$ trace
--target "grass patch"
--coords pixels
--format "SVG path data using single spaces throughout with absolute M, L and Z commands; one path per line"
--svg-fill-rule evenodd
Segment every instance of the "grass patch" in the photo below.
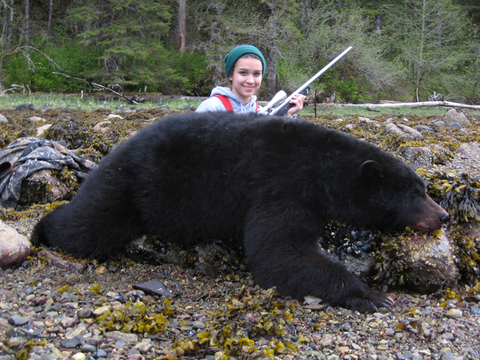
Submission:
M 0 97 L 0 110 L 5 109 L 14 109 L 20 105 L 29 104 L 33 105 L 35 111 L 45 106 L 56 109 L 61 108 L 67 108 L 75 110 L 93 111 L 97 109 L 102 108 L 113 112 L 127 110 L 148 110 L 152 108 L 164 107 L 176 111 L 186 111 L 192 106 L 196 107 L 201 103 L 202 99 L 191 99 L 183 98 L 161 97 L 159 96 L 153 97 L 152 101 L 143 101 L 138 104 L 133 104 L 126 101 L 112 98 L 109 94 L 92 96 L 86 96 L 82 98 L 78 95 L 44 94 L 24 95 L 13 94 Z
M 59 94 L 35 94 L 31 95 L 17 94 L 11 94 L 0 97 L 0 110 L 5 109 L 15 109 L 17 106 L 25 104 L 32 104 L 36 111 L 46 105 L 52 108 L 67 108 L 75 110 L 93 111 L 97 109 L 101 108 L 115 112 L 119 112 L 127 110 L 145 110 L 162 107 L 169 110 L 183 112 L 197 107 L 202 102 L 203 98 L 185 97 L 178 97 L 155 95 L 149 94 L 149 101 L 143 101 L 138 104 L 129 103 L 122 99 L 115 99 L 109 94 L 98 94 L 86 96 L 82 99 L 79 94 L 71 94 L 67 95 Z M 316 115 L 332 115 L 336 117 L 343 118 L 355 115 L 366 116 L 387 115 L 398 116 L 402 115 L 427 116 L 443 116 L 450 109 L 446 107 L 423 107 L 413 108 L 409 107 L 395 108 L 342 107 L 329 105 L 321 105 L 317 104 L 316 111 Z M 315 115 L 315 110 L 313 104 L 308 104 L 299 115 Z M 480 116 L 480 110 L 465 109 L 471 115 Z M 265 105 L 267 102 L 260 102 L 260 105 Z

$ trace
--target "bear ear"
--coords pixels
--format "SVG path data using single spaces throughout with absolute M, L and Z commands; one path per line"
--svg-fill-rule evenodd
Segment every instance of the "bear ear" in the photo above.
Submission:
M 384 176 L 382 174 L 382 169 L 381 165 L 377 162 L 373 160 L 368 160 L 363 163 L 362 164 L 360 168 L 360 175 L 362 179 L 370 181 L 375 180 L 377 180 Z

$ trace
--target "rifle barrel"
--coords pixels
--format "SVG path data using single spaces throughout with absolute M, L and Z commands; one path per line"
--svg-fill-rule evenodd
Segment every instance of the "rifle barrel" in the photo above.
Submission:
M 288 104 L 292 98 L 303 90 L 307 87 L 320 76 L 339 60 L 341 58 L 352 49 L 352 46 L 350 46 L 346 49 L 329 63 L 300 87 L 284 100 L 283 104 Z M 274 115 L 279 111 L 282 106 L 278 106 L 277 108 L 272 111 L 270 115 Z

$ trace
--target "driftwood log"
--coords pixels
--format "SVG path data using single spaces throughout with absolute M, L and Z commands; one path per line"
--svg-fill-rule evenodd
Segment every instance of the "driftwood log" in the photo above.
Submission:
M 426 101 L 422 102 L 385 102 L 377 104 L 370 103 L 356 104 L 326 104 L 332 107 L 332 105 L 340 107 L 356 107 L 379 108 L 395 108 L 410 107 L 414 108 L 419 107 L 441 107 L 439 106 L 448 107 L 466 108 L 471 109 L 480 110 L 480 105 L 475 105 L 465 104 L 448 101 Z

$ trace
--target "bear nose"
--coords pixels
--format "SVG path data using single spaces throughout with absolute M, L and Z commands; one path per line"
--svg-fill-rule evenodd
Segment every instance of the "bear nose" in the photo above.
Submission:
M 447 222 L 449 218 L 449 214 L 448 212 L 444 212 L 440 217 L 440 221 L 443 223 L 446 223 Z

